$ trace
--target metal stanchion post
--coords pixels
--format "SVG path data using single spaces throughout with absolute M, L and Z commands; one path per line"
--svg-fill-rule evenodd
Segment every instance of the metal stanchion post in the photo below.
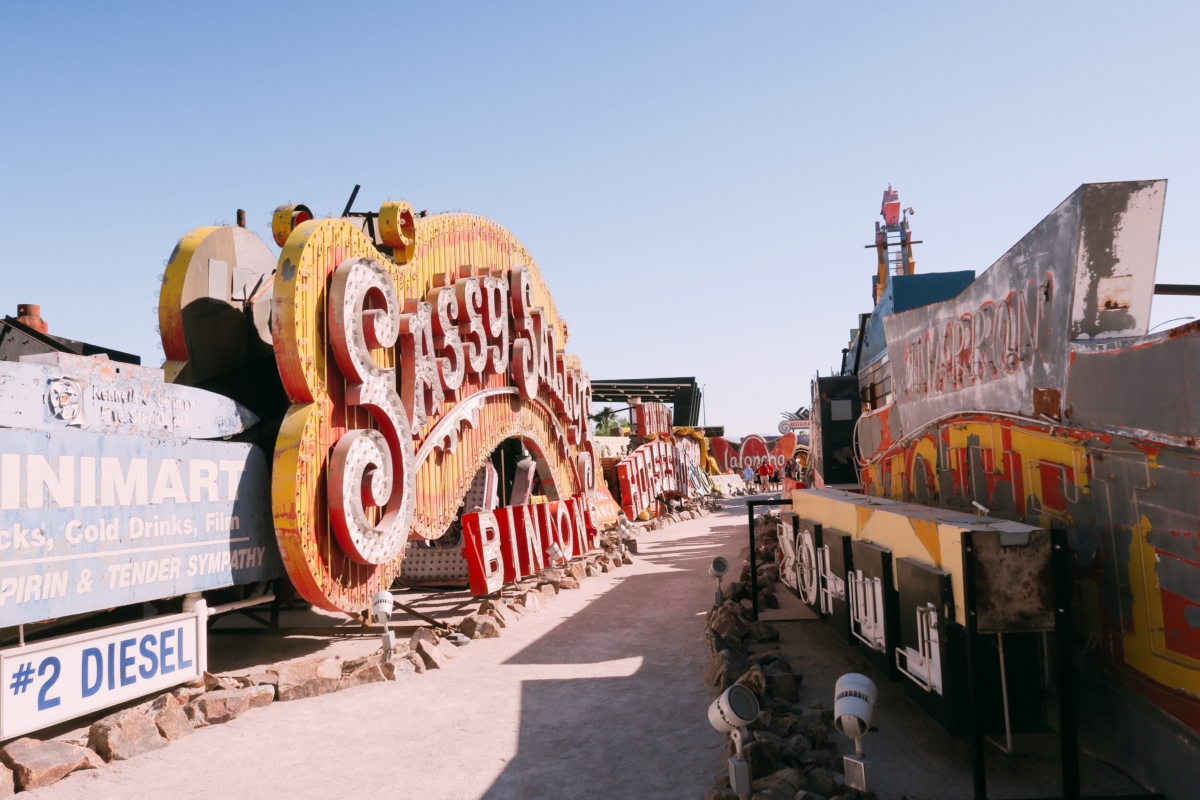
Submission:
M 977 642 L 977 622 L 975 596 L 973 539 L 971 530 L 962 533 L 963 561 L 963 580 L 967 620 L 964 620 L 966 632 L 966 660 L 968 683 L 968 704 L 969 710 L 974 792 L 974 800 L 987 800 L 986 761 L 984 747 L 983 719 L 981 710 L 978 660 L 976 652 Z
M 1077 720 L 1073 681 L 1074 663 L 1070 618 L 1070 580 L 1066 531 L 1051 529 L 1052 551 L 1051 555 L 1055 608 L 1055 642 L 1057 666 L 1057 677 L 1063 794 L 1065 800 L 1078 800 L 1081 791 Z
M 750 553 L 749 558 L 751 573 L 750 579 L 753 610 L 753 621 L 758 621 L 758 606 L 757 575 L 756 552 L 756 543 L 754 527 L 754 509 L 757 504 L 753 502 L 748 502 L 748 517 Z

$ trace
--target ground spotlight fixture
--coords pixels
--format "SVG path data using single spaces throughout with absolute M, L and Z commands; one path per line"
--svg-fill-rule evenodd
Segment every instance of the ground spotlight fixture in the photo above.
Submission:
M 389 591 L 381 591 L 372 596 L 372 612 L 373 620 L 376 624 L 385 625 L 389 622 L 393 609 L 394 601 L 393 597 Z
M 557 564 L 561 561 L 564 562 L 567 560 L 558 544 L 556 542 L 552 542 L 547 550 L 547 554 L 550 558 L 550 563 L 553 565 Z
M 395 634 L 388 627 L 394 606 L 394 599 L 390 591 L 382 590 L 372 596 L 372 618 L 375 623 L 384 626 L 385 630 L 382 639 L 382 661 L 389 661 L 395 642 Z
M 735 756 L 729 759 L 729 776 L 731 788 L 744 800 L 748 800 L 751 793 L 751 777 L 750 766 L 743 756 L 743 743 L 748 735 L 745 726 L 758 719 L 760 709 L 757 698 L 751 690 L 740 684 L 735 684 L 715 699 L 708 709 L 709 722 L 719 732 L 729 734 L 734 742 L 736 751 Z
M 708 710 L 709 721 L 718 732 L 730 733 L 755 721 L 759 715 L 760 709 L 757 698 L 749 688 L 740 684 L 734 684 L 713 701 Z
M 718 556 L 713 559 L 709 568 L 709 574 L 718 580 L 718 589 L 716 590 L 714 606 L 720 606 L 723 602 L 722 582 L 724 576 L 728 573 L 729 567 L 729 563 L 726 558 Z
M 867 792 L 866 763 L 862 746 L 862 739 L 870 729 L 870 724 L 877 695 L 877 687 L 866 675 L 850 673 L 839 678 L 835 687 L 834 724 L 838 731 L 855 741 L 855 757 L 844 756 L 844 771 L 847 785 L 864 792 Z

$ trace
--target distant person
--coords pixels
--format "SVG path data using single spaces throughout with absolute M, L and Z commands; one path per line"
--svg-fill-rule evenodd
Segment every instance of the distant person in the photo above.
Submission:
M 743 479 L 748 488 L 754 485 L 754 472 L 752 468 L 748 466 L 745 466 L 742 472 Z
M 758 469 L 758 477 L 760 485 L 764 491 L 769 491 L 769 484 L 771 472 L 771 467 L 765 460 Z

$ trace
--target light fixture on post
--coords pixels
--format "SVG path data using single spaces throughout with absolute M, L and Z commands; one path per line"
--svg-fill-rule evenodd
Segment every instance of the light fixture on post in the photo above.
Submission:
M 394 605 L 394 598 L 389 591 L 384 590 L 376 593 L 372 598 L 372 615 L 375 622 L 383 626 L 385 630 L 382 639 L 382 652 L 381 661 L 391 661 L 392 650 L 395 645 L 395 633 L 390 630 L 389 625 Z
M 834 724 L 838 731 L 855 741 L 855 757 L 844 756 L 844 770 L 846 785 L 867 793 L 866 761 L 861 741 L 870 729 L 874 705 L 877 695 L 877 686 L 866 676 L 855 672 L 840 676 L 835 687 Z
M 722 582 L 729 569 L 729 563 L 726 558 L 718 556 L 713 559 L 709 568 L 709 574 L 718 579 L 718 587 L 715 595 L 714 606 L 718 606 L 722 605 L 724 599 L 723 597 Z
M 567 559 L 560 547 L 556 542 L 552 542 L 546 552 L 550 559 L 550 563 L 552 566 L 557 565 L 561 562 L 566 563 Z
M 749 800 L 752 790 L 750 765 L 743 755 L 743 743 L 749 735 L 745 726 L 753 722 L 758 718 L 760 710 L 757 698 L 749 688 L 740 684 L 735 684 L 715 699 L 708 709 L 709 722 L 718 732 L 730 734 L 735 746 L 735 755 L 729 759 L 729 778 L 731 787 L 741 800 Z

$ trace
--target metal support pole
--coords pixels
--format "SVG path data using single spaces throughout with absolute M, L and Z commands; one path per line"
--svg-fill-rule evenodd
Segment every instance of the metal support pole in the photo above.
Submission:
M 1078 733 L 1073 681 L 1074 675 L 1074 658 L 1070 619 L 1070 580 L 1066 531 L 1051 529 L 1052 551 L 1051 555 L 1055 606 L 1055 634 L 1063 795 L 1066 800 L 1078 800 L 1081 792 Z
M 282 592 L 282 579 L 277 579 L 272 593 L 274 597 L 270 608 L 269 627 L 278 629 L 281 606 L 280 596 Z
M 974 793 L 975 800 L 987 800 L 986 763 L 984 745 L 984 730 L 980 698 L 981 691 L 978 672 L 978 661 L 976 653 L 977 639 L 977 623 L 974 572 L 973 537 L 971 530 L 962 533 L 964 598 L 967 618 L 964 622 L 966 631 L 966 660 L 968 683 L 968 698 Z
M 988 739 L 1006 754 L 1011 755 L 1013 749 L 1011 720 L 1006 671 L 1006 664 L 1003 640 L 1003 633 L 997 632 L 997 636 L 1004 720 L 1005 726 L 1005 745 L 1001 745 L 993 738 L 989 736 Z
M 266 594 L 216 606 L 208 607 L 207 611 L 209 616 L 213 616 L 269 603 L 273 602 L 276 597 L 272 594 Z
M 451 630 L 449 625 L 434 618 L 417 611 L 408 605 L 402 602 L 393 595 L 393 604 L 407 613 L 430 624 L 430 625 L 441 628 L 448 631 Z
M 751 573 L 750 580 L 753 609 L 752 614 L 752 620 L 757 621 L 759 616 L 758 601 L 757 578 L 756 549 L 756 542 L 754 526 L 754 509 L 757 504 L 753 502 L 748 502 L 748 516 L 750 553 L 749 558 Z

